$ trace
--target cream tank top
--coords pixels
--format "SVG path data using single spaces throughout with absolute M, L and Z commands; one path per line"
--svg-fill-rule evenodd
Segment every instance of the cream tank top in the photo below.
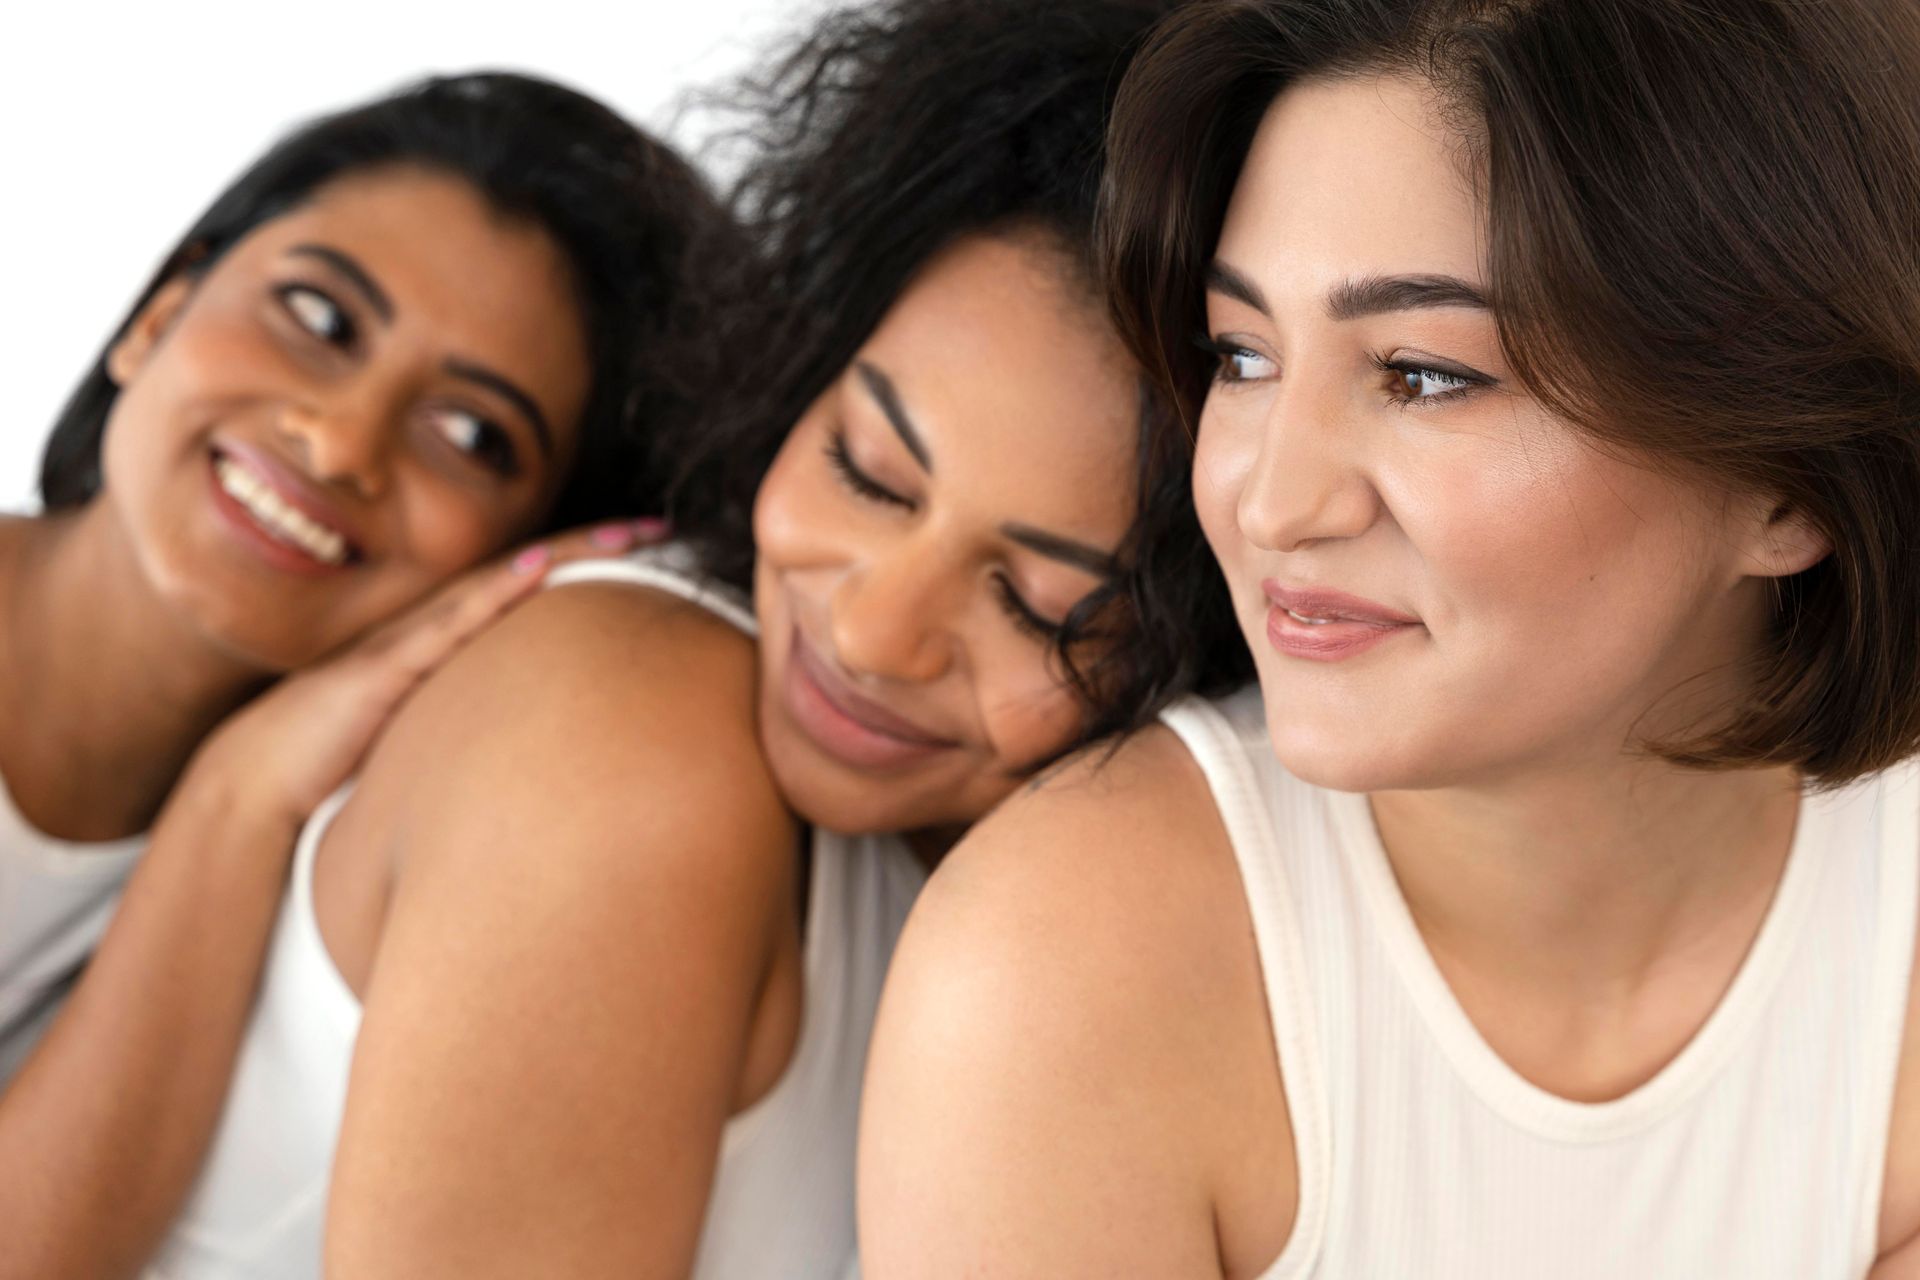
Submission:
M 147 838 L 143 836 L 111 842 L 69 842 L 46 835 L 29 825 L 0 781 L 0 1092 L 28 1056 L 97 944 Z
M 1532 1085 L 1500 1060 L 1467 1018 L 1416 929 L 1377 834 L 1366 797 L 1314 787 L 1288 775 L 1272 754 L 1257 686 L 1217 703 L 1188 701 L 1163 714 L 1203 770 L 1233 846 L 1250 908 L 1296 1147 L 1300 1197 L 1294 1233 L 1267 1278 L 1525 1280 L 1855 1280 L 1873 1261 L 1890 1111 L 1912 962 L 1920 865 L 1920 767 L 1911 762 L 1833 793 L 1806 795 L 1776 897 L 1734 981 L 1695 1038 L 1654 1078 L 1623 1097 L 1596 1105 L 1566 1100 Z
M 855 1128 L 867 1047 L 887 962 L 925 874 L 904 843 L 890 837 L 848 837 L 816 830 L 812 836 L 809 903 L 803 947 L 804 1018 L 792 1059 L 772 1090 L 726 1125 L 693 1280 L 839 1280 L 853 1269 Z M 257 999 L 218 1132 L 187 1205 L 146 1274 L 146 1280 L 318 1280 L 328 1181 L 362 1008 L 333 963 L 317 927 L 311 891 L 315 855 L 325 830 L 347 797 L 351 783 L 321 806 L 302 832 Z M 751 613 L 732 591 L 698 579 L 681 547 L 645 550 L 623 559 L 576 562 L 554 571 L 548 583 L 620 582 L 667 592 L 703 606 L 751 635 L 757 630 Z

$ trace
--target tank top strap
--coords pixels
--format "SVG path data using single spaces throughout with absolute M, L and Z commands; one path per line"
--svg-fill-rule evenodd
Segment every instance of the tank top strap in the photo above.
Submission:
M 640 549 L 619 557 L 597 558 L 569 562 L 550 571 L 545 583 L 546 590 L 581 582 L 622 582 L 663 591 L 710 611 L 752 637 L 759 633 L 750 600 L 738 589 L 703 572 L 690 545 L 671 543 Z
M 1286 1245 L 1261 1280 L 1291 1280 L 1309 1275 L 1319 1254 L 1330 1202 L 1332 1157 L 1329 1108 L 1301 923 L 1300 900 L 1280 834 L 1311 814 L 1275 812 L 1312 799 L 1299 784 L 1288 789 L 1268 744 L 1257 685 L 1216 703 L 1190 697 L 1163 711 L 1161 719 L 1184 743 L 1204 775 L 1236 858 L 1253 927 L 1273 1038 L 1293 1134 L 1299 1195 L 1293 1228 Z

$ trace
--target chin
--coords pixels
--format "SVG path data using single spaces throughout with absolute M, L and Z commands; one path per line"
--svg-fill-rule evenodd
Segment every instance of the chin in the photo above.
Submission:
M 1283 768 L 1302 781 L 1331 790 L 1354 793 L 1425 788 L 1436 784 L 1440 771 L 1407 736 L 1380 729 L 1380 721 L 1362 725 L 1347 721 L 1332 725 L 1320 725 L 1269 706 L 1267 720 L 1272 749 Z

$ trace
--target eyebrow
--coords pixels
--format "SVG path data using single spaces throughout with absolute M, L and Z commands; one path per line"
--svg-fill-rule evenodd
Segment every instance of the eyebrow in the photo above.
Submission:
M 514 405 L 531 424 L 544 454 L 551 457 L 554 451 L 553 434 L 548 420 L 532 397 L 509 379 L 487 368 L 456 359 L 449 359 L 443 363 L 443 369 L 451 375 L 488 388 Z
M 886 374 L 867 361 L 857 360 L 854 366 L 867 390 L 879 406 L 908 451 L 925 471 L 931 474 L 933 469 L 928 450 L 900 401 L 897 390 Z
M 1001 526 L 1002 535 L 1039 554 L 1104 578 L 1111 578 L 1119 571 L 1116 556 L 1092 546 L 1069 539 L 1024 524 L 1012 523 Z
M 1347 321 L 1381 313 L 1425 308 L 1454 307 L 1488 308 L 1486 297 L 1477 287 L 1457 277 L 1435 274 L 1416 274 L 1395 276 L 1369 276 L 1344 282 L 1330 290 L 1326 302 L 1327 316 L 1336 321 Z M 1272 319 L 1272 310 L 1261 290 L 1249 277 L 1225 262 L 1211 262 L 1206 274 L 1206 288 L 1252 307 Z
M 391 300 L 370 275 L 357 261 L 342 251 L 321 244 L 303 243 L 288 249 L 289 255 L 314 258 L 327 264 L 350 283 L 363 295 L 365 301 L 383 323 L 391 323 L 395 313 Z

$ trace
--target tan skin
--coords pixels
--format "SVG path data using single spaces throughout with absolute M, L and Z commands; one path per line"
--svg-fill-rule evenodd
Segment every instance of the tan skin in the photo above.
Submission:
M 228 710 L 270 677 L 315 659 L 529 532 L 559 489 L 588 385 L 586 342 L 559 250 L 536 228 L 502 221 L 460 180 L 406 169 L 349 176 L 244 238 L 198 279 L 168 282 L 110 354 L 109 371 L 122 388 L 107 425 L 103 494 L 71 515 L 0 522 L 0 722 L 33 730 L 0 736 L 0 772 L 24 814 L 51 835 L 100 841 L 144 831 L 194 743 Z M 211 494 L 210 450 L 236 444 L 265 452 L 327 505 L 358 550 L 346 571 L 317 579 L 277 568 L 221 520 Z M 528 414 L 490 385 L 448 373 L 449 363 L 490 371 L 559 427 L 546 451 Z M 367 292 L 315 248 L 351 261 L 387 304 L 386 321 Z M 495 464 L 511 454 L 512 475 Z
M 1540 1089 L 1583 1102 L 1619 1098 L 1660 1073 L 1709 1018 L 1752 945 L 1784 863 L 1800 792 L 1791 770 L 1683 771 L 1636 750 L 1641 735 L 1693 724 L 1761 634 L 1768 584 L 1825 556 L 1824 539 L 1763 496 L 1729 495 L 1593 449 L 1513 384 L 1486 309 L 1457 302 L 1356 307 L 1353 281 L 1449 275 L 1482 286 L 1480 212 L 1462 168 L 1463 147 L 1424 82 L 1354 77 L 1291 87 L 1269 109 L 1235 190 L 1215 256 L 1230 282 L 1209 291 L 1207 321 L 1223 361 L 1199 427 L 1195 501 L 1254 652 L 1275 751 L 1298 777 L 1370 795 L 1376 824 L 1418 927 L 1463 1008 L 1498 1056 Z M 955 851 L 922 900 L 895 960 L 869 1070 L 861 1168 L 864 1271 L 868 1276 L 1255 1276 L 1273 1264 L 1293 1232 L 1298 1204 L 1295 1148 L 1240 876 L 1204 781 L 1178 740 L 1159 728 L 1130 741 L 1106 770 L 1081 764 L 1004 808 Z M 1351 592 L 1421 619 L 1419 629 L 1340 664 L 1305 662 L 1268 643 L 1265 580 Z M 1881 1215 L 1882 1276 L 1911 1274 L 1920 1210 L 1920 1057 L 1910 1017 Z
M 405 608 L 523 535 L 541 517 L 563 478 L 589 385 L 585 336 L 560 251 L 541 230 L 499 218 L 476 191 L 446 175 L 395 167 L 345 176 L 251 233 L 195 278 L 168 282 L 110 352 L 109 370 L 122 389 L 107 426 L 103 493 L 74 513 L 0 525 L 0 692 L 7 724 L 33 726 L 0 742 L 0 772 L 26 816 L 56 836 L 95 841 L 151 829 L 149 843 L 106 937 L 53 1027 L 0 1098 L 0 1216 L 13 1225 L 0 1276 L 129 1276 L 140 1266 L 184 1194 L 219 1110 L 299 822 L 353 770 L 375 734 L 425 674 L 535 588 L 554 559 L 632 543 L 625 526 L 572 537 L 462 577 L 410 611 Z M 340 568 L 299 556 L 218 506 L 214 456 L 238 457 L 352 545 Z M 310 663 L 305 671 L 206 731 L 273 676 Z
M 796 816 L 837 830 L 912 832 L 927 852 L 1020 784 L 1024 769 L 1072 739 L 1080 706 L 1049 665 L 1045 638 L 1014 619 L 1005 588 L 1042 619 L 1057 620 L 1100 578 L 1007 533 L 1013 526 L 1110 557 L 1129 520 L 1136 378 L 1104 320 L 1047 241 L 1024 235 L 966 240 L 929 264 L 792 432 L 758 495 L 760 648 L 707 613 L 647 591 L 594 583 L 548 593 L 481 639 L 431 680 L 382 741 L 318 855 L 315 902 L 323 937 L 365 1006 L 329 1201 L 326 1264 L 338 1276 L 685 1275 L 692 1261 L 725 1122 L 778 1082 L 800 1031 L 802 917 Z M 795 621 L 857 695 L 941 738 L 910 761 L 854 765 L 785 720 L 779 685 Z M 863 370 L 882 372 L 916 445 L 909 446 Z M 481 730 L 511 712 L 514 741 Z M 840 434 L 857 480 L 827 450 Z

